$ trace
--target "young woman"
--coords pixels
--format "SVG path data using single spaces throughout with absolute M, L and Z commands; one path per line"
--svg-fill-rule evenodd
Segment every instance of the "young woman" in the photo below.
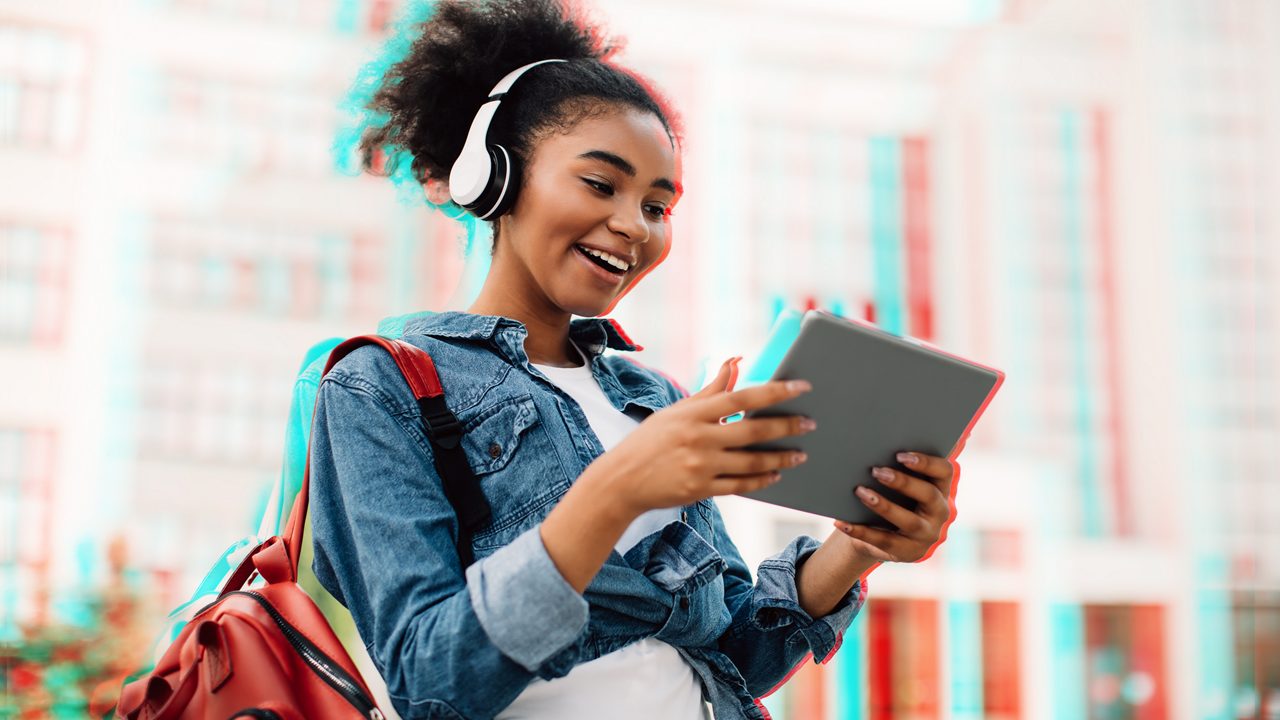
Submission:
M 509 206 L 492 219 L 496 247 L 486 282 L 468 310 L 422 314 L 405 327 L 403 339 L 430 352 L 450 406 L 464 428 L 463 449 L 493 513 L 470 539 L 475 562 L 463 568 L 457 548 L 460 527 L 442 487 L 414 400 L 390 357 L 378 348 L 361 348 L 338 363 L 320 385 L 311 440 L 311 517 L 316 577 L 349 611 L 395 707 L 403 718 L 687 718 L 767 718 L 758 698 L 774 690 L 809 656 L 828 660 L 865 598 L 864 575 L 881 561 L 916 561 L 938 543 L 950 513 L 951 463 L 920 454 L 911 473 L 890 472 L 883 481 L 921 502 L 913 513 L 870 493 L 863 500 L 901 529 L 898 533 L 845 525 L 823 542 L 803 535 L 760 564 L 754 580 L 725 528 L 713 496 L 754 490 L 778 479 L 776 471 L 804 461 L 786 452 L 743 452 L 742 445 L 810 432 L 801 416 L 720 423 L 724 416 L 777 403 L 806 390 L 805 383 L 772 383 L 732 392 L 736 360 L 727 361 L 707 388 L 689 397 L 667 378 L 624 357 L 639 348 L 605 313 L 670 251 L 671 209 L 680 194 L 678 124 L 666 103 L 637 75 L 614 64 L 599 33 L 553 0 L 503 3 L 440 2 L 403 61 L 391 68 L 370 108 L 386 120 L 362 139 L 366 163 L 376 149 L 392 144 L 411 156 L 414 176 L 438 202 L 477 112 L 498 80 L 533 62 L 556 59 L 527 69 L 502 98 L 487 139 L 503 144 L 515 159 Z

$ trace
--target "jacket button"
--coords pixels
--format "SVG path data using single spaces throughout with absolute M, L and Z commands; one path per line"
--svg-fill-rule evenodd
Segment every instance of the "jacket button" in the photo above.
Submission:
M 689 599 L 686 597 L 681 597 L 679 602 L 681 609 L 686 610 L 689 608 Z
M 688 517 L 687 511 L 682 511 L 681 514 L 681 521 L 687 523 Z
M 502 451 L 501 447 L 498 443 L 494 442 L 489 446 L 488 451 L 491 458 L 495 458 L 499 457 Z

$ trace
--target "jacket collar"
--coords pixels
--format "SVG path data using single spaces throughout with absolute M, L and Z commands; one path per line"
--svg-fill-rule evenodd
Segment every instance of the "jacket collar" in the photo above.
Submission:
M 440 337 L 450 337 L 491 341 L 500 328 L 515 328 L 522 337 L 527 334 L 527 327 L 520 321 L 504 316 L 474 314 L 461 311 L 425 311 L 402 317 L 404 334 L 421 334 Z M 633 342 L 614 318 L 587 317 L 571 319 L 568 335 L 587 353 L 592 356 L 601 354 L 606 347 L 622 351 L 641 351 L 644 347 Z M 385 320 L 380 325 L 380 329 L 389 322 Z

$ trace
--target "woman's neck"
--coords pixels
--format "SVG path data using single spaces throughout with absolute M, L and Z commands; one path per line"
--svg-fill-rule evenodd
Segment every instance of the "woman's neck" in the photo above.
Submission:
M 532 278 L 531 272 L 499 250 L 495 255 L 482 287 L 466 312 L 507 317 L 522 322 L 527 330 L 524 348 L 530 362 L 559 367 L 580 367 L 581 360 L 569 342 L 569 328 L 572 315 L 553 302 Z

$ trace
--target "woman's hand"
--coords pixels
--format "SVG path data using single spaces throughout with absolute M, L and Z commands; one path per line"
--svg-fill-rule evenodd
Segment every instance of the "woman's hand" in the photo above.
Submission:
M 889 500 L 881 494 L 860 485 L 855 493 L 867 507 L 894 525 L 897 532 L 836 520 L 834 524 L 863 556 L 881 562 L 914 562 L 927 558 L 944 539 L 946 527 L 954 517 L 952 494 L 953 485 L 959 474 L 959 466 L 954 460 L 920 453 L 900 453 L 897 459 L 914 473 L 922 474 L 923 478 L 889 468 L 876 468 L 872 473 L 880 483 L 918 502 L 915 510 L 909 510 Z M 963 448 L 963 441 L 957 449 L 956 454 Z
M 741 411 L 763 408 L 797 396 L 811 389 L 805 380 L 794 386 L 779 380 L 737 391 L 730 391 L 736 379 L 736 360 L 725 362 L 715 379 L 700 391 L 650 415 L 617 446 L 596 459 L 587 471 L 611 486 L 611 496 L 619 499 L 628 513 L 637 516 L 651 509 L 688 505 L 711 496 L 750 492 L 778 481 L 777 469 L 794 467 L 804 461 L 791 451 L 742 450 L 742 446 L 810 432 L 800 415 L 745 419 L 724 425 L 721 419 Z

